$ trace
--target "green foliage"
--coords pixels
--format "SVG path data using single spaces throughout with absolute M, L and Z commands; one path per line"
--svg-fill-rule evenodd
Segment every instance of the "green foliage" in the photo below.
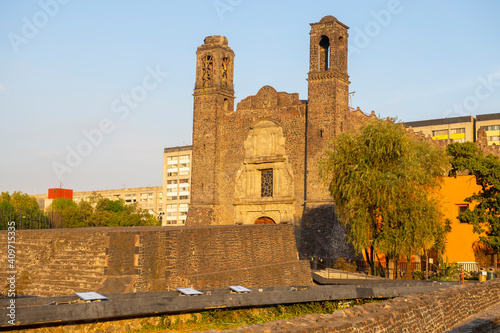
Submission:
M 215 309 L 201 312 L 201 316 L 192 315 L 191 319 L 181 322 L 177 316 L 169 316 L 163 317 L 160 323 L 156 326 L 152 325 L 145 319 L 141 329 L 134 332 L 181 332 L 203 331 L 211 329 L 219 330 L 232 329 L 239 327 L 302 316 L 315 313 L 322 314 L 329 314 L 335 311 L 361 304 L 377 302 L 381 302 L 384 300 L 373 300 L 355 299 L 357 300 L 339 301 L 332 301 L 301 303 L 286 305 L 278 305 L 259 308 L 239 309 Z
M 14 221 L 16 222 L 16 229 L 22 229 L 28 228 L 32 225 L 35 225 L 40 228 L 49 227 L 48 220 L 43 214 L 43 212 L 40 208 L 35 198 L 28 195 L 28 194 L 16 191 L 11 194 L 8 192 L 2 192 L 0 196 L 0 229 L 7 229 L 7 222 Z
M 332 267 L 332 268 L 350 272 L 356 272 L 357 266 L 355 262 L 350 262 L 348 261 L 344 258 L 339 258 Z
M 433 191 L 438 189 L 440 182 L 448 167 L 448 158 L 442 148 L 425 140 L 409 135 L 402 125 L 392 120 L 383 121 L 375 120 L 363 126 L 359 132 L 342 134 L 332 141 L 331 150 L 326 152 L 328 156 L 321 162 L 321 176 L 333 197 L 341 220 L 347 227 L 349 240 L 358 251 L 377 248 L 391 260 L 428 249 L 440 242 L 444 242 L 446 229 L 439 203 L 432 197 Z
M 462 265 L 458 264 L 455 262 L 449 262 L 448 256 L 447 255 L 445 260 L 441 255 L 438 260 L 438 265 L 434 265 L 434 269 L 435 268 L 437 272 L 437 276 L 438 280 L 452 280 L 458 276 L 461 271 L 462 267 Z
M 462 222 L 472 224 L 474 232 L 480 234 L 480 239 L 484 244 L 492 249 L 494 254 L 500 252 L 500 161 L 497 156 L 490 154 L 486 156 L 471 142 L 464 143 L 455 143 L 448 146 L 447 149 L 448 154 L 452 156 L 450 176 L 455 176 L 460 173 L 467 172 L 471 175 L 475 176 L 477 185 L 481 187 L 480 191 L 465 199 L 466 202 L 473 203 L 476 205 L 471 209 L 470 208 L 459 214 L 458 218 Z
M 416 270 L 412 272 L 412 276 L 414 280 L 423 280 L 425 279 L 425 275 L 423 271 L 417 270 Z
M 487 245 L 480 241 L 475 241 L 472 245 L 472 249 L 474 254 L 475 260 L 476 264 L 477 262 L 478 267 L 482 268 L 489 267 L 491 264 L 493 252 L 493 249 Z
M 136 204 L 130 205 L 126 205 L 123 199 L 112 200 L 95 195 L 88 201 L 82 201 L 77 204 L 70 199 L 61 199 L 63 198 L 54 199 L 50 207 L 50 215 L 55 226 L 68 228 L 79 227 L 119 226 L 133 226 L 158 225 L 156 218 L 140 207 Z

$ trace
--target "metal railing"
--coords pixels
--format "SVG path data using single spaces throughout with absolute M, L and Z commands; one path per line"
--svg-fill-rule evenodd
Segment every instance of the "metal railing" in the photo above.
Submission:
M 388 269 L 386 262 L 375 262 L 373 269 L 365 260 L 351 260 L 324 258 L 311 258 L 310 264 L 312 270 L 325 271 L 326 277 L 340 276 L 338 272 L 335 272 L 329 269 L 341 270 L 345 272 L 345 278 L 354 277 L 354 272 L 358 278 L 360 274 L 367 276 L 366 278 L 372 278 L 373 276 L 385 278 L 394 278 L 397 271 L 397 278 L 402 279 L 413 276 L 414 272 L 425 271 L 425 265 L 423 265 L 419 262 L 399 262 L 397 266 L 390 266 Z M 351 277 L 349 274 L 350 271 Z
M 53 222 L 53 217 L 50 213 L 46 214 L 40 211 L 25 211 L 17 212 L 9 209 L 0 210 L 0 230 L 8 230 L 8 228 L 14 226 L 16 230 L 37 229 L 50 229 L 55 227 Z
M 476 262 L 457 262 L 457 264 L 462 265 L 465 271 L 472 272 L 477 272 L 479 271 L 478 266 Z

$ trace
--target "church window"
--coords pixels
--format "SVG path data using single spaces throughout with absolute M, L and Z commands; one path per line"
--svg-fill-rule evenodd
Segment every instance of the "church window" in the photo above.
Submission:
M 266 170 L 261 170 L 261 197 L 272 197 L 273 195 L 273 169 L 264 169 Z

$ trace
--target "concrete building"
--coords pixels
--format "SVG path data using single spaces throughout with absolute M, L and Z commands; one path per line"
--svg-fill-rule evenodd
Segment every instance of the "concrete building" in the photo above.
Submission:
M 165 199 L 163 203 L 162 216 L 162 225 L 169 226 L 185 225 L 190 201 L 191 172 L 192 160 L 192 146 L 183 146 L 179 147 L 164 148 L 163 169 L 163 191 L 165 194 Z
M 455 117 L 408 122 L 404 122 L 404 127 L 411 128 L 416 132 L 422 132 L 426 137 L 428 136 L 437 141 L 449 142 L 450 139 L 456 142 L 478 142 L 478 130 L 482 128 L 486 131 L 487 145 L 500 145 L 500 113 L 488 114 L 477 115 L 476 117 L 471 116 Z
M 456 142 L 464 142 L 468 141 L 472 142 L 476 142 L 476 121 L 474 117 L 470 116 L 464 116 L 462 117 L 458 117 L 428 120 L 408 122 L 404 123 L 405 127 L 411 128 L 416 132 L 422 132 L 426 137 L 429 136 L 434 140 L 439 141 L 444 141 L 453 140 Z
M 89 200 L 93 195 L 98 195 L 111 200 L 123 199 L 127 205 L 137 203 L 140 207 L 149 211 L 155 215 L 159 214 L 162 210 L 163 201 L 164 199 L 162 186 L 156 186 L 154 187 L 146 187 L 130 188 L 105 190 L 78 192 L 73 192 L 73 200 L 77 203 L 83 200 Z
M 476 116 L 476 125 L 478 129 L 483 128 L 486 133 L 488 145 L 494 145 L 492 144 L 500 145 L 500 113 L 493 114 L 484 114 Z

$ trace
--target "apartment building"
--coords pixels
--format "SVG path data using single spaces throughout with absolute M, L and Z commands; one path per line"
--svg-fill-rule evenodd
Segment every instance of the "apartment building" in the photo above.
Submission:
M 165 199 L 163 207 L 162 221 L 162 225 L 169 226 L 185 225 L 190 201 L 191 172 L 192 160 L 192 146 L 183 146 L 179 147 L 164 148 L 163 170 L 163 190 L 165 194 Z
M 477 138 L 477 131 L 482 128 L 486 131 L 488 145 L 500 145 L 500 112 L 493 114 L 487 114 L 477 115 L 476 117 L 468 116 L 447 118 L 408 122 L 403 123 L 406 128 L 411 128 L 416 132 L 422 132 L 426 136 L 431 136 L 433 140 L 442 141 L 454 140 L 456 142 L 476 142 Z
M 404 127 L 411 128 L 416 132 L 422 132 L 426 136 L 431 136 L 433 140 L 442 141 L 454 140 L 456 142 L 464 142 L 468 141 L 472 142 L 476 142 L 476 121 L 474 117 L 470 116 L 465 116 L 461 117 L 457 117 L 408 122 L 404 123 Z
M 487 137 L 488 145 L 494 145 L 492 144 L 500 145 L 500 113 L 496 113 L 494 114 L 484 114 L 476 116 L 476 125 L 478 129 L 483 128 L 486 132 Z
M 96 195 L 112 200 L 123 199 L 127 205 L 137 203 L 139 207 L 147 210 L 153 215 L 157 216 L 162 212 L 164 199 L 163 192 L 163 186 L 157 186 L 155 187 L 147 187 L 129 188 L 105 190 L 74 192 L 72 194 L 72 199 L 77 203 L 84 200 L 89 200 Z M 51 196 L 51 192 L 55 189 L 49 189 L 48 195 L 44 194 L 34 195 L 41 209 L 48 209 L 54 198 Z
M 73 192 L 73 200 L 77 203 L 83 200 L 89 200 L 92 196 L 97 195 L 113 200 L 123 199 L 127 205 L 137 203 L 139 207 L 147 210 L 154 215 L 158 214 L 162 211 L 163 201 L 164 199 L 162 186 L 156 186 L 154 187 L 147 187 L 129 188 L 105 190 L 78 192 Z

